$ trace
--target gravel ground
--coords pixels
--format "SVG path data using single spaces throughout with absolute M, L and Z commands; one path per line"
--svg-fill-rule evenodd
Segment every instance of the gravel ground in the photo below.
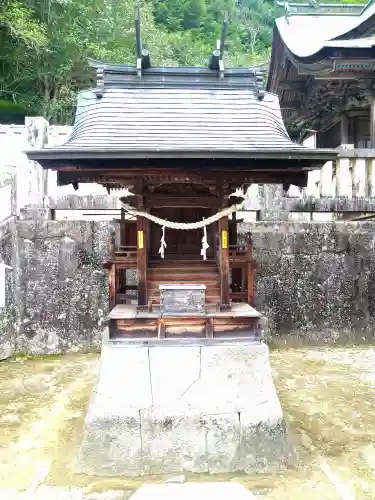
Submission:
M 276 350 L 271 353 L 271 362 L 277 389 L 299 456 L 299 466 L 280 474 L 200 476 L 192 475 L 187 478 L 195 481 L 216 480 L 232 480 L 241 482 L 261 498 L 272 499 L 336 500 L 375 499 L 375 391 L 375 349 L 366 347 L 326 348 L 318 349 L 288 349 Z M 141 479 L 91 477 L 74 473 L 75 460 L 80 442 L 83 422 L 98 367 L 98 356 L 91 354 L 32 359 L 21 358 L 0 363 L 0 500 L 34 499 L 39 500 L 123 500 L 145 481 Z M 151 482 L 166 478 L 146 478 Z

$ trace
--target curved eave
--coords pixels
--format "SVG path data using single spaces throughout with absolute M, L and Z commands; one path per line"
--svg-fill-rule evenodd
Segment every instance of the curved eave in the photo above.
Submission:
M 329 46 L 325 46 L 319 51 L 312 55 L 305 57 L 299 57 L 292 52 L 286 47 L 287 52 L 295 62 L 306 65 L 311 65 L 322 62 L 324 60 L 333 58 L 338 59 L 369 59 L 375 57 L 375 42 L 374 46 L 366 47 L 359 47 L 355 46 L 351 47 L 342 47 L 339 43 L 336 47 L 331 41 Z
M 369 3 L 367 7 L 362 11 L 361 15 L 358 16 L 358 23 L 345 33 L 335 38 L 337 40 L 345 38 L 345 39 L 349 39 L 365 35 L 372 31 L 375 26 L 375 3 Z
M 173 159 L 195 159 L 199 158 L 212 160 L 229 159 L 266 159 L 275 160 L 279 159 L 302 160 L 313 160 L 319 162 L 332 160 L 336 158 L 338 154 L 338 150 L 322 149 L 309 149 L 301 147 L 286 149 L 263 149 L 239 151 L 237 150 L 217 150 L 213 149 L 195 150 L 163 150 L 155 151 L 92 149 L 88 150 L 76 149 L 68 149 L 64 150 L 57 148 L 24 151 L 30 160 L 38 161 L 43 167 L 44 160 L 52 160 L 70 162 L 74 160 L 120 159 L 137 160 L 160 159 L 168 158 Z
M 312 64 L 333 56 L 339 51 L 341 57 L 367 57 L 374 54 L 374 48 L 370 46 L 358 46 L 353 39 L 365 37 L 373 33 L 375 26 L 375 3 L 360 15 L 352 16 L 341 16 L 337 15 L 325 16 L 292 16 L 287 20 L 284 16 L 275 20 L 274 40 L 279 38 L 278 43 L 283 45 L 296 61 L 306 64 Z M 353 41 L 353 47 L 343 47 L 342 40 Z M 300 36 L 301 31 L 306 35 L 302 40 Z
M 276 62 L 277 58 L 277 53 L 282 42 L 276 23 L 274 24 L 271 51 L 271 57 L 270 59 L 268 75 L 266 89 L 269 92 L 277 93 L 278 81 L 278 75 L 279 61 Z

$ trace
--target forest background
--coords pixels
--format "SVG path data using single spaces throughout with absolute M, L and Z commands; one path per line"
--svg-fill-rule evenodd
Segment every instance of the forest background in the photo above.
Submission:
M 220 35 L 224 12 L 228 12 L 230 23 L 225 47 L 226 66 L 250 66 L 266 62 L 269 56 L 275 15 L 282 15 L 273 0 L 0 0 L 0 123 L 22 123 L 25 115 L 43 116 L 53 124 L 72 124 L 75 97 L 78 90 L 90 85 L 91 74 L 87 64 L 88 58 L 117 63 L 135 64 L 134 12 L 137 5 L 141 6 L 141 26 L 143 47 L 149 49 L 153 65 L 179 66 L 186 65 L 205 65 Z M 350 0 L 350 3 L 363 3 L 363 1 Z

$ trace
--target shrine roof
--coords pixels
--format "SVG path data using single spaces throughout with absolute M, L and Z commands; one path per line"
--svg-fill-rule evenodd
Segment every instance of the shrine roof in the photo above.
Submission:
M 360 12 L 345 12 L 341 5 L 341 10 L 337 12 L 322 12 L 319 6 L 308 13 L 296 13 L 278 18 L 275 23 L 275 31 L 280 37 L 286 48 L 297 61 L 308 63 L 314 62 L 329 56 L 334 49 L 370 49 L 374 46 L 373 27 L 375 20 L 375 2 L 371 2 Z M 274 34 L 274 42 L 277 38 Z
M 367 5 L 355 5 L 323 4 L 315 2 L 284 4 L 285 16 L 278 18 L 275 22 L 267 84 L 267 90 L 278 94 L 283 118 L 289 127 L 302 133 L 304 128 L 324 131 L 339 121 L 341 115 L 353 109 L 367 107 L 373 98 L 370 83 L 375 67 L 375 0 L 371 0 Z
M 66 143 L 60 146 L 26 152 L 30 158 L 41 162 L 45 159 L 111 158 L 196 157 L 233 157 L 237 155 L 254 158 L 263 157 L 333 158 L 336 154 L 331 151 L 309 150 L 291 140 L 284 125 L 277 95 L 263 91 L 260 81 L 264 77 L 251 69 L 227 69 L 220 78 L 219 72 L 204 68 L 150 68 L 139 73 L 135 67 L 94 63 L 102 74 L 97 88 L 80 92 L 78 96 L 75 122 L 71 135 Z

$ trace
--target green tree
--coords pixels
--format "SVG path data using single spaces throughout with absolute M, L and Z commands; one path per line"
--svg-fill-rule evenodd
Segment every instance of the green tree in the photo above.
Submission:
M 204 0 L 186 0 L 183 21 L 183 25 L 184 29 L 190 29 L 199 28 L 204 19 L 204 16 L 206 12 L 206 5 Z
M 21 108 L 28 114 L 41 114 L 53 123 L 68 123 L 72 120 L 75 98 L 78 90 L 93 84 L 93 76 L 87 65 L 88 58 L 120 63 L 135 64 L 134 12 L 139 0 L 0 0 L 0 103 L 0 108 L 7 109 L 8 116 Z M 225 65 L 230 66 L 249 66 L 266 60 L 269 54 L 275 11 L 275 2 L 266 0 L 140 0 L 143 45 L 150 50 L 152 64 L 169 66 L 184 65 L 205 65 L 220 35 L 224 12 L 228 12 L 230 22 L 225 47 Z

